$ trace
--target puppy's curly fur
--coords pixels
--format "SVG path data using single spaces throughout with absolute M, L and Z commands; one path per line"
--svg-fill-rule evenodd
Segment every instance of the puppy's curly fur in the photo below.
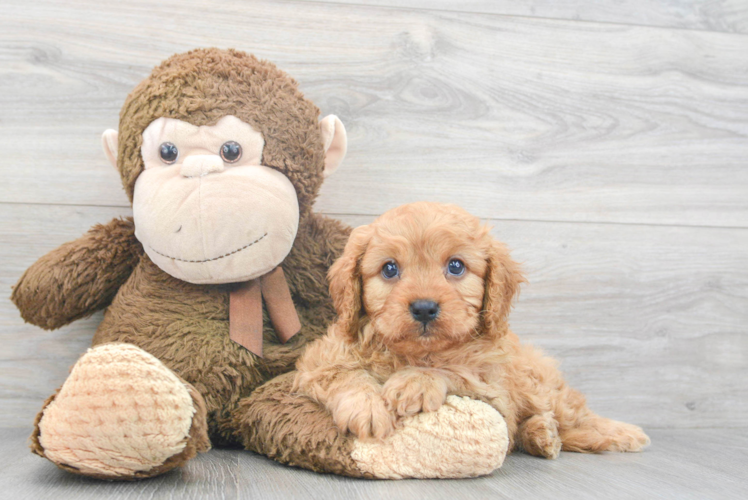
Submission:
M 567 385 L 553 360 L 532 347 L 521 345 L 516 335 L 509 330 L 507 317 L 524 277 L 503 244 L 495 240 L 478 220 L 457 206 L 420 202 L 390 210 L 371 224 L 354 229 L 341 258 L 329 269 L 330 290 L 339 317 L 325 336 L 315 341 L 298 361 L 295 389 L 327 407 L 338 427 L 363 439 L 387 437 L 394 429 L 399 418 L 440 408 L 448 394 L 472 397 L 490 404 L 504 416 L 509 430 L 510 449 L 520 447 L 530 454 L 555 459 L 561 449 L 576 452 L 639 451 L 650 442 L 640 427 L 600 417 L 587 408 L 584 396 Z M 438 304 L 436 316 L 431 320 L 417 319 L 411 305 L 422 299 Z M 465 265 L 463 274 L 449 272 L 449 262 L 457 259 Z M 395 264 L 398 273 L 389 279 L 382 269 L 387 263 L 391 272 Z

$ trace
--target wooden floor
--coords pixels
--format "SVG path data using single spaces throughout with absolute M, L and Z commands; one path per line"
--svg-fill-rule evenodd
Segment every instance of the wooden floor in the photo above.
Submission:
M 744 500 L 748 475 L 748 437 L 745 431 L 705 430 L 656 430 L 651 433 L 655 444 L 644 453 L 591 455 L 564 453 L 555 462 L 519 453 L 508 457 L 502 468 L 485 477 L 460 480 L 413 480 L 393 481 L 359 480 L 315 473 L 285 466 L 253 453 L 234 450 L 214 450 L 188 463 L 184 468 L 153 479 L 132 483 L 111 483 L 75 476 L 60 470 L 44 460 L 26 453 L 25 435 L 16 429 L 0 429 L 0 459 L 5 465 L 0 476 L 0 497 L 11 499 L 97 500 L 111 498 L 134 499 L 248 499 L 287 500 L 291 498 L 303 498 L 332 500 L 387 499 L 471 500 L 532 498 L 613 499 L 617 498 L 686 500 L 693 499 Z
M 0 429 L 0 498 L 263 497 L 455 497 L 460 498 L 601 497 L 736 498 L 747 489 L 748 371 L 748 4 L 745 0 L 661 1 L 631 0 L 368 0 L 336 1 L 84 0 L 71 2 L 4 0 L 0 3 Z M 602 414 L 643 425 L 654 441 L 644 454 L 591 456 L 564 454 L 557 463 L 515 455 L 492 477 L 465 481 L 366 482 L 317 475 L 276 465 L 249 453 L 214 450 L 178 473 L 130 486 L 74 479 L 26 452 L 24 441 L 42 401 L 64 380 L 68 369 L 89 343 L 101 314 L 51 333 L 24 324 L 8 299 L 13 282 L 40 256 L 97 224 L 131 212 L 117 176 L 101 152 L 100 133 L 115 126 L 126 94 L 168 55 L 201 46 L 237 47 L 273 61 L 293 75 L 324 114 L 339 114 L 349 132 L 349 153 L 341 169 L 325 183 L 316 209 L 357 226 L 394 206 L 421 199 L 458 203 L 490 223 L 524 266 L 529 279 L 511 319 L 517 334 L 559 358 L 570 383 L 587 394 L 591 406 Z

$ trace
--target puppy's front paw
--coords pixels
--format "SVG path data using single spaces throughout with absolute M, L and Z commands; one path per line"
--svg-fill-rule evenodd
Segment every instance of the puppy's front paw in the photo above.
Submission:
M 445 401 L 447 392 L 447 385 L 445 380 L 437 375 L 421 370 L 407 370 L 393 374 L 383 387 L 383 396 L 389 410 L 403 417 L 416 414 L 422 411 L 429 412 L 438 410 Z
M 387 408 L 384 400 L 380 394 L 367 391 L 346 391 L 338 396 L 331 410 L 334 422 L 343 433 L 349 431 L 360 439 L 384 439 L 394 431 L 395 423 L 394 415 Z

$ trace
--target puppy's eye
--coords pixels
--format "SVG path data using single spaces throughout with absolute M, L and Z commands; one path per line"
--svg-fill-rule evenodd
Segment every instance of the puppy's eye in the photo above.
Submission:
M 385 279 L 391 279 L 399 275 L 399 270 L 397 265 L 394 261 L 389 261 L 383 265 L 381 273 Z
M 447 268 L 447 272 L 451 275 L 456 276 L 460 276 L 464 274 L 465 270 L 465 264 L 461 260 L 457 259 L 451 259 L 448 264 Z
M 234 141 L 228 141 L 221 146 L 220 154 L 223 160 L 228 163 L 234 163 L 238 161 L 241 157 L 242 153 L 242 149 L 241 145 Z
M 160 157 L 163 162 L 167 164 L 173 164 L 176 160 L 178 156 L 178 150 L 174 143 L 166 142 L 160 145 Z

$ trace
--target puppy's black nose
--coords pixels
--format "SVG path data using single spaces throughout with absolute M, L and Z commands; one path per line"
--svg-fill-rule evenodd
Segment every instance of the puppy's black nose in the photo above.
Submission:
M 413 317 L 418 321 L 425 324 L 433 320 L 438 316 L 440 309 L 438 304 L 432 300 L 416 300 L 410 304 L 410 311 Z

